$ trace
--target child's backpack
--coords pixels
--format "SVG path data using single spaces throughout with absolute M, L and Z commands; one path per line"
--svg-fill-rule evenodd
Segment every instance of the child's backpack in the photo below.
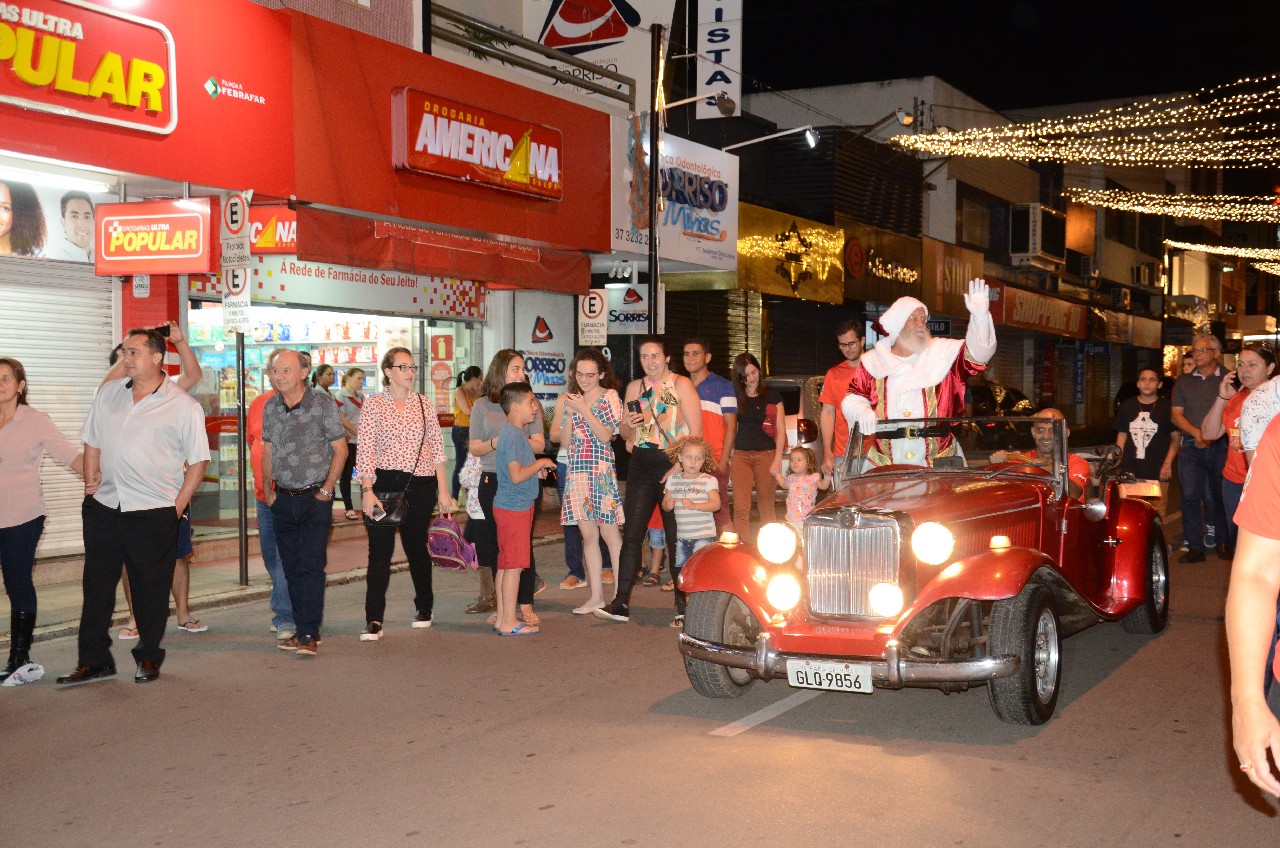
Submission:
M 461 528 L 449 515 L 440 515 L 432 520 L 428 535 L 428 549 L 435 565 L 444 569 L 461 571 L 477 569 L 478 565 L 474 545 L 463 538 Z

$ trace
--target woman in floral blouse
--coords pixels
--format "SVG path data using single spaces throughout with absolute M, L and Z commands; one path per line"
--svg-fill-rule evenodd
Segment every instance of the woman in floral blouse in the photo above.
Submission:
M 432 561 L 427 545 L 428 529 L 437 503 L 442 514 L 456 511 L 446 474 L 446 455 L 433 401 L 413 391 L 417 366 L 410 350 L 399 346 L 387 351 L 381 362 L 384 391 L 365 400 L 360 420 L 356 476 L 361 482 L 369 548 L 365 611 L 367 624 L 360 641 L 376 641 L 382 637 L 386 597 L 397 526 L 378 524 L 382 503 L 374 494 L 374 489 L 385 492 L 406 491 L 406 514 L 399 528 L 415 590 L 416 615 L 411 627 L 430 628 L 433 608 Z
M 619 528 L 624 519 L 616 472 L 612 441 L 621 424 L 622 408 L 615 376 L 608 362 L 598 350 L 590 348 L 579 352 L 570 364 L 563 414 L 557 424 L 560 444 L 567 444 L 567 477 L 562 505 L 561 523 L 576 523 L 583 537 L 583 560 L 591 593 L 587 602 L 572 611 L 580 615 L 591 613 L 605 605 L 602 590 L 602 559 L 598 539 L 603 536 L 613 562 L 619 562 L 622 541 Z

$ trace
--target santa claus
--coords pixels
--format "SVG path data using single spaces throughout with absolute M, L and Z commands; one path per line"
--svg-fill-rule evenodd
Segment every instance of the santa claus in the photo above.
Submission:
M 989 291 L 984 279 L 971 280 L 964 301 L 971 315 L 965 341 L 933 338 L 928 328 L 928 308 L 914 297 L 901 297 L 879 318 L 877 330 L 886 336 L 863 354 L 841 406 L 846 421 L 857 425 L 862 434 L 874 433 L 877 420 L 963 416 L 966 378 L 985 369 L 996 349 L 994 325 L 991 317 Z M 950 435 L 915 438 L 875 439 L 866 452 L 866 461 L 874 465 L 899 464 L 932 465 L 937 458 L 957 455 L 957 445 Z

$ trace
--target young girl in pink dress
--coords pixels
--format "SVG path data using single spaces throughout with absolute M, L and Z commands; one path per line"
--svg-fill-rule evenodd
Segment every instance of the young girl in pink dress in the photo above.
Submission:
M 789 455 L 790 472 L 784 476 L 780 472 L 777 476 L 778 484 L 787 490 L 787 503 L 786 521 L 801 535 L 803 521 L 815 506 L 818 490 L 828 490 L 831 485 L 831 479 L 818 471 L 817 457 L 811 449 L 798 446 L 792 448 Z

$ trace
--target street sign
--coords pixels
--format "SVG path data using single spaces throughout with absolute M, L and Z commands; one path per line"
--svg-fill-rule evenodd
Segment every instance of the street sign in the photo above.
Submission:
M 579 344 L 586 346 L 603 346 L 607 344 L 607 320 L 606 316 L 607 302 L 603 291 L 591 290 L 586 295 L 579 297 L 578 324 Z
M 231 266 L 249 266 L 251 261 L 250 250 L 249 205 L 252 192 L 222 192 L 221 237 L 221 266 L 225 268 Z
M 251 329 L 249 269 L 244 267 L 223 268 L 222 276 L 223 292 L 223 332 L 247 332 Z

